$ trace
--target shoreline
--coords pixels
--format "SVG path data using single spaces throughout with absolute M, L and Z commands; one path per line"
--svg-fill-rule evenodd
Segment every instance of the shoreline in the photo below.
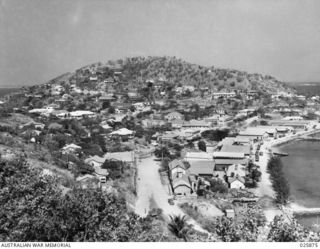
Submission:
M 304 139 L 300 136 L 306 136 L 318 133 L 320 133 L 320 124 L 318 124 L 316 128 L 310 131 L 302 131 L 288 137 L 280 138 L 276 140 L 266 141 L 261 147 L 261 151 L 263 151 L 263 156 L 257 164 L 259 164 L 262 175 L 261 180 L 258 185 L 258 187 L 255 191 L 259 198 L 268 197 L 274 199 L 274 192 L 270 178 L 270 175 L 267 171 L 267 166 L 272 153 L 272 147 L 275 147 L 295 141 Z M 306 214 L 320 213 L 320 208 L 309 208 L 301 206 L 296 203 L 290 203 L 285 206 L 279 206 L 276 210 L 275 207 L 269 208 L 264 208 L 265 215 L 267 216 L 267 220 L 272 221 L 275 215 L 282 214 L 290 220 L 295 214 L 301 215 Z

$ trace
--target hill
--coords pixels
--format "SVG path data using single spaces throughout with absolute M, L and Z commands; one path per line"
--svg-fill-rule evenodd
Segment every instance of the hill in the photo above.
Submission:
M 212 67 L 207 67 L 190 63 L 174 57 L 133 57 L 105 63 L 97 63 L 80 68 L 73 73 L 68 73 L 49 81 L 47 84 L 63 83 L 75 83 L 80 86 L 83 85 L 95 89 L 101 87 L 99 84 L 91 84 L 90 77 L 97 77 L 96 83 L 102 82 L 110 77 L 124 86 L 138 87 L 143 85 L 146 81 L 151 80 L 157 82 L 172 84 L 176 86 L 191 85 L 197 88 L 207 87 L 215 92 L 227 92 L 237 90 L 249 90 L 260 91 L 266 93 L 273 93 L 279 91 L 293 91 L 291 87 L 269 75 L 253 74 L 241 71 L 230 69 L 224 69 Z

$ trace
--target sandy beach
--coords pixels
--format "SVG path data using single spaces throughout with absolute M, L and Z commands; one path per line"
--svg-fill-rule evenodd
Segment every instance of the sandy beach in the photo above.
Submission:
M 259 150 L 263 152 L 263 156 L 260 155 L 259 162 L 254 162 L 260 166 L 261 174 L 262 172 L 261 180 L 258 184 L 257 188 L 254 193 L 261 198 L 264 197 L 271 198 L 273 199 L 275 195 L 270 179 L 270 175 L 267 171 L 267 165 L 269 160 L 271 156 L 272 147 L 298 139 L 303 136 L 309 135 L 320 132 L 320 125 L 317 125 L 317 127 L 311 130 L 307 131 L 300 131 L 295 134 L 291 134 L 285 137 L 276 139 L 272 139 L 264 142 L 264 143 Z M 320 209 L 311 209 L 303 207 L 293 203 L 292 203 L 285 207 L 280 207 L 276 208 L 276 207 L 265 208 L 264 210 L 268 221 L 272 221 L 275 215 L 284 214 L 287 216 L 289 213 L 291 217 L 292 212 L 305 212 L 320 211 Z

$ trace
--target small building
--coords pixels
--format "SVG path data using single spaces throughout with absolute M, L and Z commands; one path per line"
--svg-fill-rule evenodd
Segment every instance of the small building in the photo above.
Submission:
M 87 117 L 92 118 L 96 116 L 97 115 L 93 112 L 84 110 L 78 110 L 76 111 L 70 112 L 70 117 L 73 118 L 77 119 L 81 119 L 85 117 Z
M 229 188 L 230 187 L 232 189 L 245 189 L 245 181 L 243 177 L 236 176 L 234 177 L 228 177 Z
M 215 167 L 215 171 L 227 171 L 228 168 L 232 165 L 236 164 L 245 165 L 243 166 L 247 165 L 248 161 L 248 160 L 244 158 L 242 159 L 214 159 Z
M 68 144 L 63 147 L 62 150 L 62 154 L 76 153 L 80 151 L 82 149 L 81 146 L 76 145 L 72 143 L 73 144 Z
M 170 175 L 171 179 L 179 178 L 186 174 L 187 168 L 186 162 L 184 162 L 180 160 L 174 159 L 176 160 L 171 161 L 169 164 Z
M 126 128 L 122 128 L 118 130 L 110 133 L 111 136 L 116 136 L 125 137 L 132 138 L 134 134 L 134 131 L 132 131 Z
M 236 94 L 235 92 L 215 92 L 217 93 L 212 93 L 212 99 L 224 98 L 228 99 L 229 98 L 233 98 L 237 95 Z
M 177 112 L 172 112 L 170 113 L 165 116 L 165 120 L 166 119 L 169 121 L 177 119 L 179 120 L 183 120 L 184 118 L 184 117 L 181 113 Z
M 231 219 L 235 218 L 235 213 L 234 209 L 225 209 L 225 216 L 229 218 L 233 218 Z
M 126 163 L 130 165 L 131 167 L 134 164 L 135 160 L 135 152 L 133 151 L 124 151 L 122 152 L 108 152 L 102 157 L 106 160 L 112 160 L 121 161 Z
M 85 158 L 85 163 L 90 165 L 94 167 L 99 167 L 105 162 L 105 158 L 101 157 L 95 155 L 95 156 L 90 157 L 86 159 Z
M 172 186 L 174 194 L 179 197 L 186 196 L 188 196 L 192 194 L 193 192 L 188 176 L 185 175 L 179 178 L 174 178 L 174 180 L 172 182 Z
M 184 128 L 208 128 L 210 127 L 209 123 L 206 122 L 201 120 L 191 120 L 188 122 L 184 122 L 182 126 Z

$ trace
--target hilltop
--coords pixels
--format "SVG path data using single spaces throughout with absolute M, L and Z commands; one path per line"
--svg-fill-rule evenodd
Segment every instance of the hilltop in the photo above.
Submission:
M 101 89 L 101 85 L 97 84 L 90 84 L 90 77 L 97 77 L 96 83 L 109 79 L 121 82 L 123 86 L 136 87 L 142 86 L 146 81 L 159 82 L 165 82 L 176 86 L 191 85 L 197 88 L 208 88 L 213 92 L 228 92 L 237 90 L 258 91 L 266 93 L 272 93 L 280 91 L 293 91 L 291 87 L 271 76 L 252 73 L 230 69 L 224 69 L 213 67 L 207 67 L 190 63 L 175 57 L 135 57 L 131 58 L 121 59 L 114 61 L 109 61 L 104 64 L 100 62 L 85 66 L 72 73 L 67 73 L 49 81 L 45 84 L 67 83 L 71 84 L 84 85 L 93 90 Z

